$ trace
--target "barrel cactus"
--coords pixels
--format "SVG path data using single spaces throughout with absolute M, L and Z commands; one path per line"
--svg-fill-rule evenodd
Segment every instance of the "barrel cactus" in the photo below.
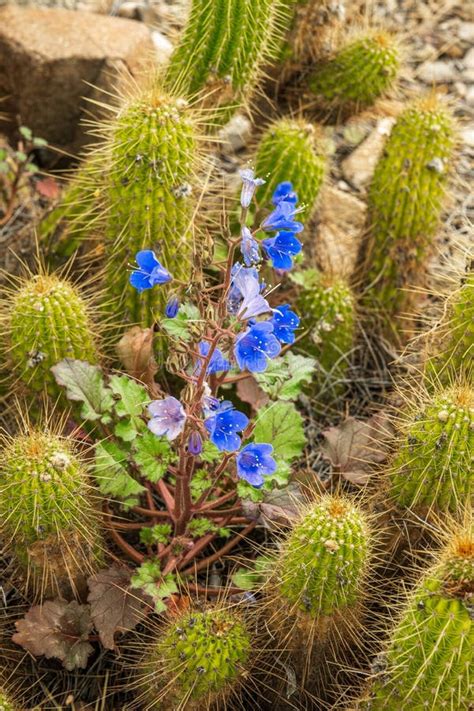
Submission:
M 329 0 L 287 0 L 288 12 L 292 12 L 292 24 L 285 50 L 285 54 L 290 65 L 294 69 L 299 69 L 331 54 L 334 49 L 342 31 L 347 12 L 344 0 L 336 2 Z
M 426 276 L 428 258 L 431 252 L 445 194 L 455 145 L 455 134 L 453 118 L 448 108 L 437 98 L 431 96 L 411 104 L 399 117 L 387 141 L 384 154 L 378 163 L 369 190 L 369 232 L 361 253 L 361 283 L 365 291 L 365 307 L 387 338 L 396 342 L 402 340 L 407 329 L 406 317 L 413 312 Z
M 420 512 L 457 512 L 462 504 L 471 503 L 474 490 L 472 464 L 474 456 L 474 391 L 468 385 L 460 385 L 436 393 L 409 414 L 404 427 L 403 438 L 390 468 L 390 496 L 398 508 L 414 510 Z
M 326 61 L 316 65 L 308 81 L 310 89 L 323 104 L 346 109 L 359 109 L 374 104 L 376 100 L 386 94 L 395 84 L 400 69 L 400 52 L 396 38 L 388 33 L 374 30 L 351 39 Z
M 273 192 L 279 184 L 285 181 L 291 182 L 300 202 L 306 209 L 300 214 L 299 220 L 308 220 L 313 210 L 324 179 L 326 164 L 325 148 L 320 129 L 313 125 L 301 120 L 282 119 L 271 124 L 264 133 L 259 144 L 255 158 L 256 174 L 268 181 L 259 189 L 258 198 L 260 204 L 267 207 L 270 203 Z
M 384 670 L 375 681 L 370 696 L 360 707 L 367 711 L 437 711 L 441 708 L 467 710 L 474 706 L 474 687 L 472 679 L 472 669 L 474 645 L 474 630 L 472 608 L 472 598 L 474 587 L 474 539 L 471 530 L 457 537 L 444 554 L 442 559 L 420 582 L 411 596 L 389 641 L 387 650 L 381 661 Z
M 67 439 L 46 431 L 33 430 L 8 439 L 0 455 L 0 514 L 2 538 L 10 541 L 19 567 L 35 591 L 53 594 L 75 592 L 80 589 L 100 552 L 97 520 L 92 493 L 85 468 L 74 452 L 70 443 Z
M 16 711 L 17 707 L 13 704 L 13 702 L 9 696 L 5 693 L 1 691 L 0 692 L 0 711 Z
M 203 611 L 192 610 L 173 618 L 159 633 L 159 637 L 148 652 L 141 666 L 140 676 L 137 685 L 140 690 L 142 699 L 148 709 L 179 708 L 193 709 L 224 708 L 230 695 L 235 692 L 246 675 L 252 655 L 252 637 L 241 615 L 233 609 L 220 606 L 209 607 Z
M 37 274 L 19 282 L 16 288 L 7 295 L 4 345 L 7 358 L 11 361 L 13 372 L 30 388 L 35 391 L 46 391 L 55 396 L 59 392 L 50 368 L 61 360 L 67 357 L 93 362 L 97 362 L 98 356 L 96 332 L 97 328 L 93 320 L 91 307 L 87 299 L 83 297 L 79 289 L 68 281 L 55 274 Z

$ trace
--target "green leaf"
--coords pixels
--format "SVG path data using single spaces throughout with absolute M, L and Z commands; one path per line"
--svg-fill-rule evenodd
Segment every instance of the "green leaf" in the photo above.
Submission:
M 31 173 L 35 173 L 38 172 L 39 169 L 37 165 L 33 163 L 29 162 L 31 163 L 27 163 L 25 167 L 27 171 Z
M 138 435 L 137 429 L 132 419 L 128 418 L 120 421 L 116 424 L 114 428 L 114 432 L 115 436 L 121 439 L 126 442 L 130 442 L 134 440 Z
M 159 561 L 151 560 L 143 562 L 131 579 L 131 588 L 140 589 L 152 598 L 155 604 L 155 611 L 158 613 L 165 612 L 166 606 L 163 600 L 178 592 L 178 590 L 174 576 L 170 574 L 162 577 L 161 570 Z
M 289 352 L 282 357 L 270 361 L 266 371 L 262 373 L 256 373 L 254 377 L 264 392 L 268 393 L 272 399 L 287 401 L 295 400 L 301 392 L 304 384 L 310 382 L 313 374 L 316 368 L 316 363 L 315 359 L 296 354 Z
M 292 403 L 278 402 L 269 405 L 260 412 L 256 421 L 253 436 L 255 443 L 269 443 L 273 445 L 275 459 L 289 462 L 301 456 L 306 442 L 303 426 L 303 418 Z
M 166 472 L 169 464 L 176 460 L 176 456 L 166 438 L 157 436 L 147 430 L 143 434 L 136 438 L 133 444 L 133 460 L 140 469 L 141 474 L 151 482 L 156 483 Z
M 255 590 L 263 584 L 268 576 L 271 569 L 271 565 L 272 559 L 267 556 L 259 556 L 252 562 L 252 568 L 240 567 L 231 575 L 232 584 L 244 590 Z
M 114 405 L 112 393 L 105 385 L 101 369 L 97 366 L 84 361 L 66 358 L 51 368 L 57 383 L 66 389 L 68 399 L 78 402 L 82 402 L 81 415 L 84 419 L 93 421 L 100 420 L 105 423 L 111 420 L 109 413 Z
M 218 448 L 209 440 L 205 440 L 203 443 L 203 447 L 202 451 L 199 456 L 201 462 L 208 463 L 214 463 L 220 460 L 222 456 L 222 454 Z
M 291 272 L 289 276 L 292 282 L 301 287 L 305 290 L 311 290 L 320 283 L 320 273 L 317 269 L 313 268 L 309 268 L 304 270 L 298 270 Z
M 15 156 L 19 162 L 26 162 L 28 158 L 28 156 L 22 151 L 16 151 L 15 154 Z
M 7 152 L 6 149 L 0 147 L 0 161 L 1 161 L 5 160 L 7 156 Z
M 195 501 L 208 489 L 212 486 L 212 480 L 210 474 L 204 469 L 197 469 L 193 474 L 190 484 L 191 493 L 193 501 Z
M 142 543 L 146 545 L 151 545 L 157 543 L 167 544 L 172 532 L 172 528 L 170 524 L 157 524 L 150 527 L 145 527 L 140 530 L 139 536 Z
M 116 396 L 120 398 L 115 404 L 115 411 L 119 417 L 123 417 L 127 416 L 134 417 L 139 417 L 143 412 L 144 404 L 150 401 L 150 399 L 144 386 L 141 385 L 132 379 L 125 376 L 113 375 L 109 381 L 109 387 Z
M 107 441 L 97 443 L 95 450 L 95 476 L 101 493 L 112 498 L 121 500 L 125 506 L 131 506 L 137 504 L 139 500 L 139 494 L 146 489 L 129 474 L 127 465 L 128 459 L 128 452 L 115 443 Z
M 10 171 L 10 169 L 8 164 L 9 163 L 1 161 L 3 162 L 0 162 L 0 173 L 4 174 L 8 174 Z
M 33 140 L 33 145 L 36 147 L 45 147 L 48 145 L 48 141 L 47 140 L 40 137 L 34 137 Z
M 32 139 L 32 130 L 28 127 L 24 126 L 20 126 L 19 128 L 19 132 L 25 139 L 30 140 Z
M 175 318 L 165 318 L 160 321 L 160 325 L 166 330 L 169 335 L 180 340 L 189 341 L 191 338 L 191 334 L 189 330 L 190 324 L 202 321 L 199 309 L 191 303 L 186 303 L 181 306 L 177 315 Z
M 237 493 L 239 498 L 243 500 L 249 500 L 254 503 L 261 503 L 264 499 L 264 493 L 262 488 L 258 489 L 254 487 L 250 484 L 244 480 L 239 480 L 237 484 Z
M 218 529 L 217 525 L 211 520 L 204 517 L 192 519 L 188 524 L 187 530 L 190 535 L 197 538 L 204 536 L 205 534 L 217 531 Z

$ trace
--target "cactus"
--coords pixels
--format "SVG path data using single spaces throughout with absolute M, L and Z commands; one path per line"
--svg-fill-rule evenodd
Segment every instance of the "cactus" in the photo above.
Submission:
M 474 631 L 472 609 L 472 596 L 474 588 L 474 542 L 472 531 L 458 537 L 445 553 L 442 561 L 426 574 L 415 590 L 404 610 L 399 622 L 391 636 L 384 659 L 384 670 L 372 689 L 372 698 L 360 706 L 367 711 L 436 711 L 440 709 L 467 710 L 474 706 L 474 689 L 472 681 L 472 668 L 474 644 Z
M 122 110 L 114 123 L 110 147 L 110 167 L 108 176 L 107 261 L 105 281 L 106 297 L 115 314 L 119 312 L 123 321 L 149 326 L 156 320 L 166 300 L 166 289 L 153 289 L 139 294 L 128 284 L 129 274 L 126 264 L 132 264 L 136 253 L 142 249 L 154 249 L 160 261 L 176 280 L 189 280 L 193 258 L 193 244 L 192 215 L 195 203 L 192 196 L 198 152 L 196 125 L 183 100 L 176 100 L 153 91 L 133 101 Z
M 346 15 L 346 9 L 344 0 L 340 0 L 336 3 L 331 0 L 286 0 L 287 10 L 293 20 L 292 25 L 285 48 L 285 55 L 292 68 L 301 70 L 304 66 L 326 57 L 334 51 L 337 40 L 341 33 Z
M 0 711 L 16 711 L 16 708 L 11 700 L 7 694 L 1 691 L 0 692 Z
M 261 205 L 268 206 L 274 191 L 278 184 L 284 181 L 290 181 L 299 198 L 300 203 L 307 209 L 298 217 L 304 221 L 309 219 L 314 208 L 325 175 L 326 159 L 321 133 L 316 126 L 300 120 L 283 119 L 273 123 L 268 127 L 259 144 L 255 160 L 256 166 L 256 174 L 268 181 L 258 190 L 258 200 Z
M 21 281 L 17 291 L 12 291 L 8 298 L 5 335 L 6 339 L 6 349 L 14 370 L 22 381 L 35 391 L 47 390 L 51 394 L 55 395 L 59 392 L 50 368 L 63 358 L 70 357 L 95 362 L 98 356 L 94 334 L 96 330 L 91 318 L 91 309 L 76 287 L 67 281 L 53 274 L 39 274 Z
M 178 708 L 194 709 L 223 708 L 226 704 L 226 699 L 239 685 L 246 674 L 251 655 L 251 636 L 242 618 L 234 610 L 221 607 L 210 607 L 202 611 L 188 611 L 171 621 L 164 630 L 160 630 L 159 637 L 143 663 L 142 675 L 138 685 L 147 701 L 147 709 Z
M 203 90 L 208 90 L 209 106 L 226 106 L 229 110 L 222 113 L 221 119 L 248 97 L 258 82 L 264 66 L 277 52 L 283 32 L 283 25 L 286 15 L 282 10 L 282 0 L 255 0 L 251 2 L 239 0 L 193 0 L 188 21 L 182 38 L 171 58 L 166 77 L 166 85 L 172 90 L 190 97 Z
M 10 539 L 18 563 L 27 575 L 31 576 L 34 589 L 44 591 L 67 591 L 80 587 L 99 553 L 100 542 L 97 532 L 97 521 L 86 472 L 66 439 L 51 433 L 36 430 L 8 439 L 1 454 L 0 505 L 1 537 Z
M 433 96 L 411 104 L 399 117 L 387 141 L 384 154 L 377 166 L 369 191 L 369 210 L 370 220 L 368 240 L 363 246 L 361 264 L 361 280 L 366 290 L 365 304 L 389 339 L 402 340 L 403 316 L 412 312 L 426 277 L 427 261 L 430 254 L 443 202 L 455 140 L 453 119 L 449 110 Z
M 411 413 L 405 428 L 403 440 L 390 468 L 390 496 L 398 508 L 456 513 L 461 503 L 472 502 L 474 488 L 472 482 L 473 476 L 472 463 L 474 455 L 474 391 L 468 386 L 462 385 L 437 393 L 428 399 L 422 407 Z
M 382 31 L 372 31 L 352 39 L 327 61 L 316 65 L 308 81 L 310 90 L 324 103 L 333 106 L 356 110 L 373 104 L 393 87 L 396 81 L 400 66 L 400 54 L 397 41 L 394 36 Z
M 315 268 L 295 273 L 292 278 L 302 289 L 298 298 L 299 311 L 302 328 L 309 332 L 299 342 L 299 349 L 304 353 L 316 358 L 321 376 L 316 375 L 311 385 L 313 389 L 320 389 L 321 384 L 328 376 L 332 386 L 331 390 L 344 379 L 349 363 L 349 357 L 354 344 L 355 330 L 355 301 L 350 287 L 343 278 L 320 273 Z

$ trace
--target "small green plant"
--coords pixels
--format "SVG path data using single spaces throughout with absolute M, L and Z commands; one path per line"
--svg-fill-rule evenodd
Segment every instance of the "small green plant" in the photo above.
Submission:
M 396 82 L 400 66 L 400 54 L 397 39 L 388 33 L 378 30 L 366 33 L 352 39 L 338 50 L 331 59 L 316 66 L 309 80 L 309 89 L 324 103 L 337 107 L 360 109 L 371 105 L 390 90 Z

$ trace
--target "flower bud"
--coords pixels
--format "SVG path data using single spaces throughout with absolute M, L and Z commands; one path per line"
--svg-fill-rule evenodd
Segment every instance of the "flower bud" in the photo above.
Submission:
M 165 311 L 165 316 L 168 318 L 175 318 L 178 313 L 179 309 L 179 301 L 177 297 L 173 295 L 169 300 L 166 306 Z
M 202 440 L 201 436 L 198 431 L 193 431 L 189 438 L 188 445 L 188 449 L 189 453 L 195 456 L 199 455 L 202 451 Z

